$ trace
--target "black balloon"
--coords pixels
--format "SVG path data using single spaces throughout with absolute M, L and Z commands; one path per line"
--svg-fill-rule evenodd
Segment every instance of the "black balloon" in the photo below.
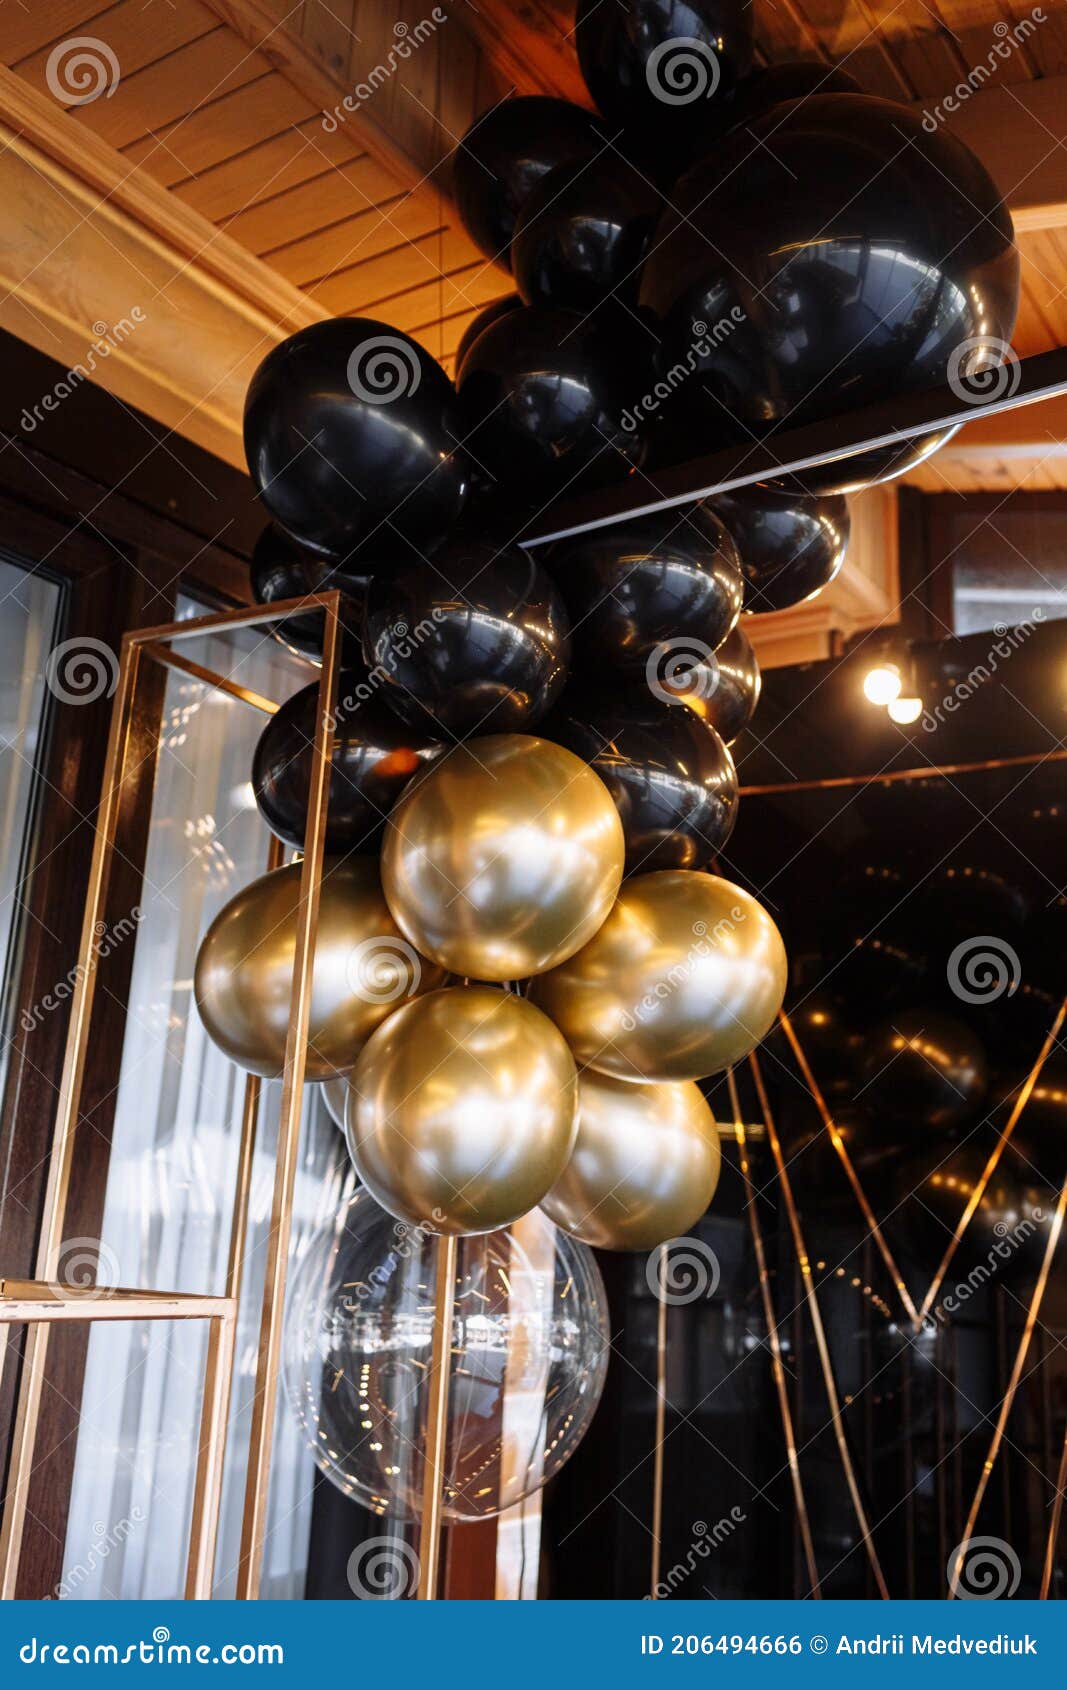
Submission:
M 553 583 L 534 558 L 516 546 L 497 546 L 487 538 L 457 537 L 429 564 L 414 566 L 371 583 L 364 629 L 364 656 L 369 669 L 383 677 L 391 705 L 404 716 L 423 724 L 427 715 L 450 734 L 524 732 L 538 722 L 560 692 L 566 679 L 570 647 L 569 618 Z
M 342 669 L 338 677 L 332 767 L 329 785 L 326 847 L 329 852 L 376 851 L 386 815 L 414 772 L 438 748 L 436 742 L 402 722 L 387 707 L 381 682 L 372 678 L 362 664 Z M 290 845 L 303 848 L 309 795 L 319 687 L 315 683 L 292 696 L 270 720 L 258 741 L 253 761 L 252 786 L 259 809 L 271 830 Z
M 992 1285 L 1038 1271 L 1047 1244 L 1056 1200 L 1032 1162 L 1028 1145 L 1014 1136 L 1003 1152 L 953 1256 L 951 1272 L 937 1305 L 944 1320 L 973 1318 L 979 1312 L 969 1304 L 986 1282 L 985 1278 L 969 1285 L 965 1279 L 978 1264 L 985 1264 Z M 961 1144 L 902 1162 L 895 1171 L 897 1205 L 890 1224 L 890 1237 L 932 1276 L 983 1174 L 993 1147 L 992 1134 L 982 1133 Z
M 716 732 L 689 709 L 661 702 L 652 695 L 609 696 L 569 688 L 543 727 L 544 734 L 576 753 L 592 766 L 611 792 L 622 821 L 626 840 L 626 873 L 641 873 L 667 869 L 697 870 L 706 867 L 728 841 L 737 816 L 738 782 L 731 756 Z
M 903 475 L 932 457 L 960 431 L 958 424 L 865 452 L 852 453 L 793 475 L 776 476 L 770 484 L 787 493 L 799 493 L 814 496 L 846 495 Z
M 646 676 L 650 662 L 655 668 L 659 647 L 684 648 L 696 658 L 719 647 L 738 621 L 744 591 L 736 549 L 723 523 L 710 512 L 669 510 L 631 519 L 556 544 L 547 561 L 564 597 L 574 625 L 576 648 L 591 668 L 603 664 L 632 675 Z
M 463 430 L 471 456 L 494 481 L 527 500 L 622 473 L 641 453 L 641 433 L 629 408 L 648 388 L 640 365 L 641 347 L 630 319 L 623 339 L 621 325 L 604 309 L 587 318 L 569 311 L 535 307 L 508 313 L 481 334 L 466 359 L 458 392 Z
M 733 438 L 747 440 L 786 420 L 799 424 L 954 379 L 965 384 L 1010 340 L 1018 302 L 1019 266 L 1009 215 L 983 165 L 950 134 L 925 132 L 921 117 L 904 105 L 863 95 L 834 94 L 793 101 L 734 131 L 677 183 L 644 269 L 641 300 L 661 320 L 663 368 L 688 360 L 693 377 L 677 384 L 666 406 L 691 429 L 694 446 L 722 438 L 724 417 Z M 869 481 L 916 449 L 908 442 L 866 456 L 862 478 Z M 854 464 L 828 465 L 819 488 L 846 486 Z M 730 331 L 714 335 L 707 328 L 722 324 Z
M 847 1017 L 837 996 L 829 989 L 820 987 L 806 990 L 789 1012 L 790 1020 L 800 1046 L 826 1099 L 834 1101 L 849 1099 L 854 1095 L 856 1066 L 862 1050 L 860 1035 Z M 766 1041 L 785 1068 L 795 1070 L 796 1065 L 791 1046 L 784 1033 L 776 1029 Z
M 745 582 L 744 609 L 756 613 L 784 609 L 814 596 L 833 580 L 844 561 L 850 534 L 849 512 L 845 498 L 806 498 L 759 485 L 717 495 L 708 503 L 729 529 L 737 547 Z
M 644 143 L 650 153 L 676 154 L 680 148 L 699 149 L 702 140 L 711 140 L 721 124 L 721 112 L 732 90 L 750 69 L 753 51 L 753 9 L 747 0 L 579 0 L 574 34 L 583 77 L 597 107 L 610 120 Z
M 888 937 L 871 934 L 857 939 L 832 970 L 830 978 L 834 989 L 853 1004 L 874 1005 L 878 1009 L 905 1001 L 915 1002 L 927 977 L 927 957 Z
M 996 871 L 972 862 L 955 861 L 941 866 L 924 881 L 917 900 L 927 929 L 928 943 L 942 951 L 985 934 L 994 935 L 1002 942 L 1020 935 L 1028 913 L 1028 900 L 1020 887 Z
M 389 325 L 370 319 L 340 317 L 300 330 L 272 350 L 255 371 L 246 398 L 244 422 L 245 447 L 252 477 L 263 501 L 277 522 L 300 543 L 337 561 L 379 548 L 386 553 L 401 538 L 432 547 L 458 518 L 467 493 L 467 469 L 457 446 L 454 390 L 443 370 L 419 344 Z
M 469 322 L 460 339 L 455 355 L 455 379 L 458 386 L 466 359 L 472 347 L 482 332 L 501 317 L 522 306 L 522 301 L 518 294 L 512 293 L 494 301 Z
M 983 1048 L 966 1024 L 937 1010 L 921 1008 L 900 1012 L 876 1026 L 865 1038 L 861 1093 L 864 1106 L 876 1113 L 883 1112 L 918 1133 L 927 1130 L 943 1130 L 956 1124 L 982 1101 L 987 1085 L 987 1068 Z
M 611 152 L 596 159 L 575 161 L 550 172 L 530 194 L 517 220 L 511 250 L 513 271 L 522 299 L 528 304 L 552 305 L 587 312 L 611 294 L 636 300 L 642 262 L 662 207 L 662 198 L 645 175 Z
M 453 161 L 453 186 L 462 223 L 481 252 L 510 269 L 510 245 L 517 216 L 537 183 L 551 170 L 570 161 L 593 156 L 606 146 L 606 138 L 593 114 L 565 100 L 537 95 L 506 99 L 476 120 L 457 147 Z
M 344 653 L 355 655 L 359 653 L 366 580 L 322 570 L 319 559 L 300 551 L 286 535 L 269 523 L 258 537 L 250 564 L 250 584 L 256 603 L 267 604 L 279 600 L 294 598 L 339 587 L 343 594 L 340 609 Z M 325 620 L 322 611 L 311 611 L 278 620 L 272 627 L 273 635 L 285 646 L 314 663 L 321 663 Z
M 832 67 L 817 61 L 794 61 L 770 66 L 752 73 L 735 90 L 724 113 L 728 127 L 733 128 L 739 123 L 752 121 L 774 107 L 795 99 L 835 93 L 863 93 L 862 87 L 853 77 L 839 67 Z
M 753 649 L 742 627 L 738 624 L 709 660 L 690 664 L 687 680 L 683 667 L 678 688 L 681 697 L 716 730 L 726 744 L 730 745 L 752 719 L 759 701 L 761 682 L 760 670 Z

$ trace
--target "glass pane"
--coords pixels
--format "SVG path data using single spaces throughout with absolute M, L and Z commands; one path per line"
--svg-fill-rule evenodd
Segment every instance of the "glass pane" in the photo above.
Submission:
M 36 795 L 37 772 L 43 747 L 47 702 L 45 664 L 53 644 L 62 598 L 61 587 L 0 556 L 0 970 L 0 1030 L 0 1096 L 5 1082 L 13 995 L 21 937 L 21 890 L 28 870 L 32 838 L 31 825 Z
M 269 836 L 251 797 L 250 772 L 255 743 L 267 719 L 253 708 L 190 677 L 168 670 L 160 750 L 135 951 L 99 1257 L 99 1277 L 117 1285 L 218 1294 L 225 1284 L 245 1076 L 209 1041 L 195 1010 L 192 989 L 196 949 L 209 923 L 236 891 L 265 870 Z M 203 1384 L 204 1329 L 166 1326 L 98 1325 L 91 1332 L 65 1562 L 84 1571 L 63 1593 L 78 1597 L 166 1598 L 182 1595 Z M 245 1460 L 256 1365 L 266 1240 L 269 1229 L 280 1082 L 263 1085 L 251 1194 L 215 1594 L 232 1597 L 239 1549 Z M 300 1597 L 303 1591 L 313 1467 L 284 1406 L 277 1418 L 262 1595 Z M 292 656 L 261 627 L 182 641 L 181 653 L 276 701 L 314 680 L 318 672 Z M 339 1205 L 347 1175 L 342 1143 L 315 1088 L 308 1088 L 293 1217 L 294 1253 Z M 98 1552 L 122 1531 L 121 1553 Z M 203 614 L 203 607 L 184 600 L 178 615 Z

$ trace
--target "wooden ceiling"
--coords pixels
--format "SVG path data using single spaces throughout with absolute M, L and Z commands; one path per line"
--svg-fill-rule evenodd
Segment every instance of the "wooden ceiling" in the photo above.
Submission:
M 163 234 L 181 287 L 204 282 L 187 334 L 218 311 L 221 286 L 240 298 L 243 326 L 212 406 L 181 379 L 182 337 L 168 350 L 158 324 L 125 349 L 116 380 L 139 363 L 173 357 L 171 383 L 188 420 L 185 428 L 237 461 L 235 405 L 268 318 L 276 338 L 299 322 L 340 313 L 373 314 L 412 333 L 448 365 L 467 321 L 508 287 L 508 277 L 478 254 L 458 223 L 448 196 L 448 155 L 472 119 L 508 91 L 549 91 L 587 102 L 573 50 L 571 0 L 213 0 L 0 0 L 0 53 L 11 74 L 0 80 L 0 115 L 51 195 L 69 201 L 87 176 L 103 210 L 138 222 L 141 245 L 124 260 L 143 276 Z M 1036 25 L 1028 8 L 992 0 L 767 0 L 757 6 L 758 54 L 763 63 L 803 57 L 844 64 L 869 90 L 928 107 L 992 58 L 996 71 L 960 111 L 959 130 L 983 151 L 1018 217 L 1025 290 L 1015 345 L 1021 356 L 1067 340 L 1067 0 L 1046 0 Z M 5 276 L 12 299 L 0 319 L 50 352 L 86 333 L 70 302 L 46 297 L 36 261 L 24 286 L 9 255 Z M 114 69 L 106 93 L 82 105 L 64 97 L 64 47 L 84 36 L 105 45 Z M 999 467 L 989 453 L 965 471 L 959 449 L 917 472 L 921 485 L 952 485 L 951 476 L 1020 476 L 1024 462 L 1019 439 Z M 1028 464 L 1036 485 L 1067 484 L 1067 463 L 1047 446 L 1046 429 Z M 154 375 L 142 368 L 126 394 L 142 404 Z M 90 260 L 72 243 L 71 274 Z M 1027 18 L 1003 57 L 994 51 Z

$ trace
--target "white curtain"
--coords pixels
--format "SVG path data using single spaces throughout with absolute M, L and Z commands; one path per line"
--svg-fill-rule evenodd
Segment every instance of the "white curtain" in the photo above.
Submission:
M 212 918 L 237 890 L 264 870 L 268 838 L 248 785 L 254 746 L 266 719 L 241 702 L 172 672 L 168 684 L 140 916 L 132 942 L 135 952 L 99 1256 L 99 1277 L 122 1286 L 219 1294 L 224 1287 L 245 1077 L 207 1039 L 191 994 L 197 945 Z M 203 1384 L 206 1329 L 201 1322 L 96 1324 L 90 1338 L 60 1597 L 166 1598 L 182 1595 Z M 272 1188 L 280 1083 L 263 1086 L 252 1189 L 216 1576 L 216 1595 L 233 1596 Z M 299 1598 L 303 1593 L 314 1465 L 282 1400 L 276 1427 L 262 1595 Z M 314 1086 L 306 1096 L 293 1219 L 293 1260 L 336 1211 L 349 1184 L 342 1144 Z M 183 643 L 184 653 L 279 701 L 317 675 L 256 629 Z M 186 601 L 179 614 L 201 614 L 203 609 Z

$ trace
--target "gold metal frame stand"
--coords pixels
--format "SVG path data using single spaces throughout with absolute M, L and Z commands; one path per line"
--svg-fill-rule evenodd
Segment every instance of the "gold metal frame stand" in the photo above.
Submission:
M 34 1281 L 0 1280 L 0 1324 L 27 1324 L 28 1332 L 19 1387 L 11 1460 L 0 1537 L 0 1597 L 15 1597 L 45 1371 L 49 1327 L 60 1321 L 208 1319 L 210 1324 L 185 1595 L 208 1598 L 212 1589 L 250 1181 L 260 1088 L 253 1075 L 246 1082 L 225 1294 L 216 1298 L 146 1290 L 86 1289 L 56 1284 L 97 976 L 97 923 L 104 920 L 123 795 L 133 775 L 131 745 L 138 682 L 143 658 L 191 676 L 269 715 L 280 705 L 170 649 L 171 642 L 264 624 L 319 608 L 324 614 L 323 656 L 300 887 L 290 1020 L 284 1063 L 273 1202 L 262 1308 L 237 1591 L 239 1598 L 255 1598 L 260 1587 L 272 1442 L 277 1396 L 292 1203 L 300 1125 L 314 953 L 322 872 L 340 641 L 337 590 L 128 633 L 123 639 L 83 923 Z M 281 848 L 272 841 L 269 866 L 281 862 Z

